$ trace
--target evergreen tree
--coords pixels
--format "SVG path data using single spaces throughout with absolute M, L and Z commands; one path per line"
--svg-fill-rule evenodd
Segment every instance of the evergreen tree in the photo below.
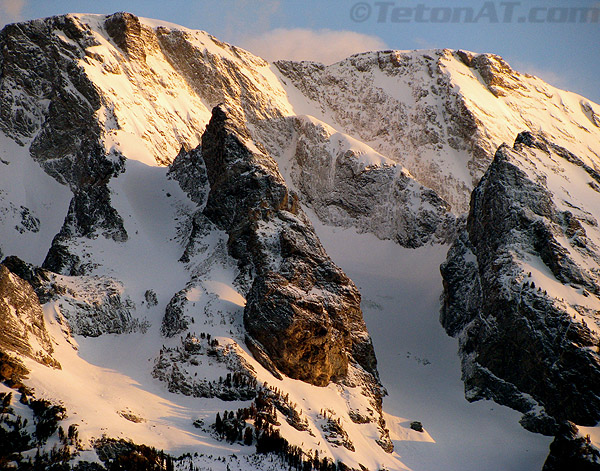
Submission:
M 246 427 L 244 434 L 244 443 L 247 447 L 248 446 L 252 445 L 253 439 L 252 429 L 250 427 Z
M 222 434 L 223 430 L 223 422 L 219 413 L 217 411 L 215 425 L 215 430 L 218 432 L 216 433 Z

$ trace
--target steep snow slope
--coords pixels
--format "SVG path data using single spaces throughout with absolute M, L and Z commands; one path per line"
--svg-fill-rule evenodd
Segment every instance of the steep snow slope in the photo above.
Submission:
M 187 276 L 172 256 L 184 249 L 177 242 L 176 230 L 181 214 L 176 209 L 192 204 L 165 175 L 166 170 L 128 161 L 128 170 L 112 184 L 114 207 L 122 213 L 131 239 L 121 244 L 99 240 L 90 241 L 86 252 L 94 254 L 95 274 L 107 272 L 123 281 L 128 295 L 135 304 L 132 315 L 151 324 L 146 333 L 107 334 L 96 338 L 76 336 L 74 340 L 64 337 L 65 324 L 58 301 L 45 305 L 46 324 L 56 343 L 54 356 L 64 367 L 59 372 L 28 361 L 32 385 L 42 397 L 63 402 L 70 413 L 65 425 L 77 423 L 84 441 L 101 435 L 124 437 L 176 453 L 194 451 L 217 457 L 235 454 L 244 460 L 241 469 L 268 469 L 260 461 L 251 465 L 253 448 L 225 444 L 207 432 L 191 425 L 198 418 L 211 425 L 217 412 L 246 406 L 249 402 L 189 397 L 167 392 L 164 383 L 151 379 L 159 346 L 178 347 L 180 338 L 166 339 L 158 333 L 165 306 L 172 293 L 187 283 Z M 446 469 L 450 459 L 461 469 L 495 470 L 499 461 L 515 466 L 526 462 L 536 469 L 547 452 L 547 440 L 521 431 L 513 414 L 489 410 L 489 405 L 469 405 L 462 400 L 462 388 L 453 343 L 444 337 L 436 322 L 440 288 L 437 267 L 445 251 L 445 246 L 399 251 L 395 244 L 349 231 L 335 232 L 321 225 L 318 232 L 330 253 L 350 272 L 364 294 L 363 304 L 370 328 L 376 333 L 375 341 L 389 395 L 387 410 L 398 417 L 386 416 L 400 461 L 414 470 Z M 222 252 L 204 274 L 198 298 L 189 298 L 200 306 L 202 299 L 212 299 L 209 311 L 195 309 L 192 329 L 210 332 L 225 345 L 231 344 L 256 371 L 259 378 L 286 391 L 314 426 L 315 439 L 282 423 L 287 439 L 306 448 L 321 442 L 321 457 L 330 453 L 349 464 L 360 463 L 374 470 L 383 464 L 389 469 L 403 469 L 402 464 L 366 442 L 364 437 L 376 437 L 376 431 L 366 432 L 363 425 L 343 424 L 359 453 L 333 447 L 319 438 L 322 408 L 338 413 L 342 404 L 352 404 L 352 409 L 363 409 L 361 394 L 341 393 L 334 384 L 324 390 L 292 380 L 277 381 L 253 359 L 239 340 L 243 300 L 233 283 L 237 271 Z M 178 365 L 211 380 L 226 375 L 227 369 L 199 356 L 199 365 Z M 218 254 L 224 237 L 210 233 L 205 255 Z M 416 284 L 425 292 L 398 313 Z M 409 429 L 410 420 L 422 420 L 428 433 L 422 434 Z M 143 292 L 152 288 L 159 302 L 156 306 L 148 305 Z M 93 459 L 95 455 L 85 452 L 81 459 Z M 437 330 L 439 335 L 430 343 L 431 334 Z M 456 440 L 457 428 L 464 440 Z M 399 321 L 398 330 L 388 328 Z M 485 424 L 484 432 L 476 424 Z
M 146 162 L 168 162 L 180 147 L 193 148 L 198 144 L 198 130 L 204 129 L 209 117 L 208 110 L 222 102 L 238 110 L 245 119 L 257 142 L 264 144 L 271 153 L 281 161 L 292 159 L 301 175 L 314 174 L 315 159 L 302 159 L 306 145 L 313 150 L 319 143 L 312 140 L 299 120 L 285 118 L 297 114 L 289 98 L 290 91 L 275 74 L 272 66 L 247 52 L 222 43 L 206 33 L 174 27 L 167 28 L 150 20 L 140 19 L 140 24 L 128 17 L 124 20 L 131 46 L 122 46 L 112 36 L 102 16 L 82 16 L 79 20 L 90 26 L 98 45 L 88 48 L 83 65 L 87 75 L 103 92 L 104 106 L 97 112 L 106 130 L 105 143 L 107 150 L 119 151 L 128 157 Z M 329 223 L 337 225 L 357 225 L 365 230 L 374 231 L 379 237 L 396 239 L 403 244 L 419 245 L 435 235 L 440 240 L 453 232 L 447 206 L 432 192 L 413 181 L 412 176 L 406 174 L 391 201 L 386 205 L 368 191 L 361 201 L 347 187 L 338 191 L 349 200 L 340 204 L 334 196 L 319 204 L 315 201 L 324 194 L 319 187 L 299 185 L 299 190 L 307 196 L 307 201 L 324 208 L 316 213 Z M 354 172 L 381 179 L 373 165 L 365 165 L 365 156 L 378 154 L 352 137 L 337 133 L 344 143 L 343 148 L 331 146 L 323 151 L 334 161 L 349 151 L 359 156 L 361 171 Z M 382 213 L 390 219 L 388 205 L 397 213 L 391 217 L 391 228 L 384 227 L 385 221 L 378 222 L 376 227 L 361 220 L 355 209 L 362 205 L 369 216 L 378 211 L 376 205 L 383 206 Z M 413 228 L 424 234 L 408 242 L 409 232 Z M 364 181 L 355 174 L 352 179 L 358 187 L 364 187 Z M 301 108 L 310 108 L 305 98 L 299 98 Z M 134 46 L 140 53 L 136 54 L 121 51 Z M 299 137 L 308 141 L 304 147 L 298 141 Z M 407 228 L 402 227 L 406 220 L 413 220 Z M 388 166 L 397 167 L 388 158 Z M 296 143 L 297 148 L 290 147 L 290 143 Z M 376 159 L 380 162 L 386 157 L 381 156 Z
M 393 415 L 386 417 L 397 452 L 405 464 L 414 470 L 442 471 L 458 469 L 467 471 L 509 469 L 520 470 L 541 469 L 548 451 L 549 438 L 528 433 L 518 425 L 518 413 L 488 401 L 469 404 L 464 399 L 464 386 L 457 372 L 460 368 L 455 342 L 445 334 L 438 321 L 439 301 L 442 285 L 438 267 L 446 256 L 447 246 L 437 245 L 415 249 L 400 249 L 391 241 L 382 241 L 368 234 L 358 234 L 352 229 L 340 230 L 318 224 L 317 231 L 327 250 L 357 284 L 363 295 L 363 309 L 366 321 L 374 341 L 381 376 L 389 394 L 385 399 L 385 410 Z M 394 432 L 410 432 L 409 423 L 415 420 L 420 420 L 431 438 L 427 439 L 421 434 L 394 436 Z
M 213 106 L 223 102 L 234 108 L 243 116 L 256 142 L 263 145 L 279 162 L 294 161 L 300 175 L 310 173 L 315 163 L 302 158 L 307 148 L 321 145 L 321 141 L 314 142 L 295 116 L 299 107 L 309 114 L 320 114 L 319 110 L 279 78 L 277 70 L 263 60 L 200 31 L 193 31 L 125 14 L 108 17 L 101 15 L 68 15 L 43 23 L 32 23 L 32 28 L 47 29 L 47 41 L 30 38 L 21 30 L 14 34 L 16 48 L 29 41 L 27 55 L 11 58 L 14 76 L 37 60 L 42 77 L 31 77 L 23 84 L 8 77 L 4 80 L 4 97 L 0 105 L 0 112 L 20 125 L 6 128 L 10 136 L 22 142 L 26 136 L 34 141 L 35 158 L 43 163 L 45 170 L 64 182 L 64 169 L 80 158 L 77 150 L 83 145 L 81 137 L 58 146 L 45 136 L 62 135 L 70 125 L 94 140 L 94 149 L 85 151 L 99 156 L 98 144 L 104 148 L 105 159 L 119 172 L 121 156 L 151 165 L 170 163 L 182 147 L 189 150 L 197 145 Z M 406 172 L 399 178 L 393 178 L 394 163 L 389 160 L 384 173 L 377 167 L 362 168 L 344 178 L 346 183 L 339 195 L 323 199 L 321 189 L 312 185 L 298 185 L 308 202 L 313 202 L 322 209 L 316 213 L 329 223 L 339 225 L 356 225 L 381 237 L 395 239 L 406 245 L 408 236 L 404 220 L 422 234 L 410 243 L 417 246 L 433 238 L 445 240 L 453 231 L 447 205 L 430 190 L 417 182 Z M 329 154 L 332 162 L 344 163 L 349 153 L 359 156 L 378 154 L 355 139 L 340 133 L 326 124 L 344 143 L 344 148 L 328 146 L 321 153 Z M 351 188 L 364 186 L 365 180 L 378 181 L 380 185 L 391 178 L 395 181 L 395 189 L 388 202 L 376 198 L 377 184 L 362 198 Z M 363 212 L 389 214 L 392 222 L 386 227 L 374 228 L 365 222 Z M 61 75 L 60 93 L 47 90 L 56 87 L 51 78 Z M 77 114 L 76 124 L 62 122 L 67 114 Z M 56 105 L 52 93 L 69 98 Z M 106 176 L 91 175 L 84 180 L 97 179 L 106 180 Z M 110 211 L 103 219 L 118 222 Z M 118 237 L 125 237 L 119 227 L 112 227 Z M 73 188 L 81 184 L 80 180 L 68 182 Z M 93 117 L 95 126 L 84 126 Z M 55 50 L 61 51 L 57 58 L 51 53 Z M 47 154 L 59 154 L 49 160 Z M 90 203 L 78 201 L 79 207 Z M 290 147 L 295 142 L 299 148 Z
M 0 131 L 0 259 L 3 255 L 16 255 L 35 264 L 41 265 L 54 236 L 60 229 L 69 205 L 71 194 L 68 188 L 52 180 L 29 155 L 28 149 L 19 145 Z
M 234 104 L 246 113 L 250 122 L 291 113 L 291 109 L 283 91 L 265 61 L 241 49 L 221 42 L 207 33 L 172 25 L 166 27 L 160 22 L 129 16 L 117 17 L 106 26 L 104 15 L 75 15 L 76 20 L 89 29 L 96 44 L 86 49 L 86 56 L 82 63 L 86 73 L 103 94 L 103 105 L 98 114 L 106 129 L 105 142 L 107 150 L 114 149 L 133 159 L 152 165 L 169 163 L 183 145 L 189 149 L 197 146 L 203 130 L 209 119 L 212 107 L 222 102 Z
M 168 357 L 160 346 L 174 350 L 183 348 L 179 335 L 169 339 L 160 334 L 160 327 L 167 303 L 174 293 L 189 284 L 190 274 L 185 265 L 177 261 L 184 248 L 177 234 L 178 219 L 191 217 L 179 211 L 192 203 L 177 188 L 176 182 L 166 179 L 166 170 L 128 161 L 128 169 L 111 185 L 115 207 L 124 217 L 125 225 L 131 236 L 126 242 L 108 241 L 100 237 L 75 247 L 91 267 L 89 274 L 83 277 L 59 277 L 54 281 L 79 295 L 78 304 L 69 304 L 60 292 L 44 306 L 46 325 L 56 344 L 54 356 L 63 366 L 62 370 L 54 370 L 30 361 L 24 361 L 32 376 L 28 383 L 40 397 L 63 402 L 69 413 L 65 426 L 76 423 L 85 442 L 103 434 L 117 438 L 123 437 L 175 453 L 196 452 L 218 456 L 231 454 L 246 455 L 254 453 L 254 447 L 230 446 L 215 438 L 210 429 L 216 413 L 248 406 L 250 401 L 226 401 L 216 398 L 191 397 L 167 392 L 168 381 L 155 380 L 159 358 Z M 175 368 L 185 375 L 179 386 L 194 380 L 216 381 L 237 370 L 226 361 L 229 356 L 255 373 L 259 383 L 268 382 L 286 393 L 306 420 L 312 435 L 293 429 L 281 415 L 282 433 L 291 443 L 303 446 L 305 450 L 318 449 L 322 457 L 330 456 L 356 467 L 360 463 L 373 470 L 383 465 L 390 469 L 405 469 L 398 459 L 385 453 L 374 441 L 379 437 L 376 423 L 356 424 L 349 419 L 347 410 L 354 410 L 368 416 L 372 407 L 358 386 L 348 387 L 332 383 L 325 389 L 287 378 L 278 380 L 255 360 L 244 345 L 244 331 L 241 318 L 245 301 L 234 281 L 237 274 L 236 265 L 224 251 L 225 240 L 222 233 L 214 230 L 201 239 L 205 246 L 192 258 L 190 269 L 204 266 L 189 295 L 190 332 L 207 332 L 220 343 L 216 357 L 203 353 L 167 362 L 167 368 Z M 87 306 L 97 302 L 84 283 L 100 283 L 107 278 L 122 283 L 120 298 L 132 301 L 127 306 L 131 317 L 148 325 L 143 331 L 128 333 L 129 329 L 114 331 L 101 314 L 93 320 L 107 329 L 97 337 L 70 335 L 67 320 L 74 310 L 81 315 Z M 321 416 L 321 410 L 330 410 L 333 417 L 342 419 L 342 425 L 356 452 L 330 444 L 324 437 L 323 427 L 329 422 Z M 149 302 L 145 294 L 150 289 L 155 295 L 158 303 Z M 195 428 L 192 423 L 198 419 L 204 420 L 205 428 Z M 94 455 L 83 454 L 88 460 Z
M 272 412 L 273 419 L 289 442 L 320 452 L 322 458 L 340 459 L 352 466 L 404 468 L 397 458 L 386 453 L 377 384 L 362 383 L 366 373 L 356 369 L 349 378 L 319 389 L 263 369 L 247 351 L 241 317 L 246 289 L 233 281 L 239 276 L 237 264 L 227 253 L 225 234 L 200 217 L 203 205 L 188 198 L 178 183 L 168 177 L 166 168 L 148 166 L 148 154 L 140 156 L 138 148 L 113 146 L 112 119 L 104 120 L 109 96 L 91 82 L 92 72 L 82 80 L 71 59 L 98 55 L 104 37 L 94 30 L 94 17 L 89 18 L 92 28 L 71 17 L 32 23 L 18 34 L 44 33 L 52 25 L 50 45 L 35 35 L 35 42 L 27 46 L 42 70 L 47 67 L 44 85 L 53 86 L 49 76 L 65 67 L 70 71 L 57 90 L 38 90 L 52 97 L 47 108 L 33 95 L 5 101 L 4 110 L 17 114 L 21 109 L 53 116 L 12 129 L 8 120 L 2 123 L 25 146 L 34 141 L 29 149 L 56 181 L 68 183 L 74 195 L 68 209 L 58 211 L 66 219 L 54 240 L 44 263 L 59 272 L 30 280 L 45 303 L 46 323 L 57 341 L 56 354 L 66 365 L 62 370 L 50 370 L 26 360 L 37 395 L 63 402 L 71 414 L 66 426 L 76 420 L 86 441 L 105 432 L 110 436 L 126 438 L 176 452 L 195 451 L 195 445 L 207 440 L 228 455 L 232 449 L 218 444 L 212 426 L 215 412 L 249 406 L 256 393 L 268 394 L 283 412 Z M 181 396 L 206 397 L 203 418 L 192 408 L 178 422 L 160 419 L 173 414 L 162 405 L 172 390 L 185 403 L 190 401 Z M 86 357 L 84 346 L 116 336 L 109 350 L 119 360 L 114 372 L 93 366 L 103 360 L 99 352 Z M 78 138 L 56 161 L 54 136 L 67 142 L 72 121 L 83 129 L 92 114 L 100 121 L 87 123 L 93 131 Z M 113 20 L 127 23 L 112 32 L 130 58 L 141 52 L 131 44 L 132 34 L 118 35 L 136 26 L 135 18 L 117 15 Z M 180 336 L 165 337 L 159 329 L 165 318 L 178 311 L 192 323 Z M 252 393 L 240 402 L 225 378 L 240 374 Z M 57 37 L 69 51 L 59 60 L 48 59 L 43 48 L 56 46 Z M 10 231 L 2 242 L 8 253 L 15 253 L 19 241 Z M 126 125 L 147 111 L 133 105 L 131 114 L 116 117 Z M 61 116 L 57 116 L 52 93 L 66 94 Z M 139 385 L 122 372 L 136 369 L 144 373 Z M 345 274 L 330 269 L 328 284 L 336 284 Z M 146 141 L 160 150 L 161 143 L 151 134 Z M 371 344 L 366 332 L 350 332 Z M 201 417 L 206 422 L 197 431 L 192 423 Z M 219 71 L 236 86 L 241 80 Z M 130 96 L 124 84 L 119 85 L 126 101 Z M 220 82 L 214 88 L 219 92 L 229 88 Z M 315 250 L 324 262 L 324 250 L 317 246 Z M 75 349 L 79 342 L 84 356 L 78 357 Z M 262 155 L 254 143 L 247 141 L 251 149 Z M 12 62 L 13 72 L 25 64 Z M 200 439 L 184 439 L 194 431 Z M 104 156 L 97 145 L 97 139 L 104 144 Z M 277 383 L 277 390 L 268 388 L 265 383 Z M 128 349 L 137 345 L 142 356 Z M 218 398 L 228 396 L 227 406 Z M 243 107 L 231 99 L 243 115 Z M 77 121 L 69 114 L 77 109 Z M 187 253 L 187 264 L 179 260 Z M 140 130 L 129 126 L 132 135 Z M 145 122 L 151 130 L 161 130 Z M 255 106 L 254 115 L 263 112 Z M 361 318 L 360 309 L 352 315 Z

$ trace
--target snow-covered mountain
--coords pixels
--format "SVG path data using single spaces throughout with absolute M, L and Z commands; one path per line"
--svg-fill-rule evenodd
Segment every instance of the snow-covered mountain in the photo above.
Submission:
M 471 192 L 489 165 L 496 149 L 504 142 L 513 142 L 517 134 L 525 130 L 547 132 L 561 146 L 574 148 L 585 159 L 597 160 L 600 153 L 598 134 L 600 123 L 597 105 L 576 94 L 554 88 L 538 78 L 515 71 L 499 56 L 443 49 L 427 51 L 389 51 L 359 54 L 329 66 L 307 62 L 276 62 L 277 69 L 311 102 L 311 111 L 345 132 L 362 141 L 389 158 L 404 165 L 421 182 L 434 190 L 451 205 L 457 215 L 468 209 Z
M 600 166 L 600 105 L 517 72 L 497 56 L 448 50 L 362 53 L 330 66 L 306 62 L 268 62 L 202 32 L 122 13 L 111 15 L 69 15 L 9 25 L 0 32 L 0 293 L 0 368 L 5 419 L 0 428 L 10 440 L 0 456 L 1 465 L 31 460 L 68 461 L 82 469 L 130 465 L 135 456 L 149 469 L 398 469 L 540 469 L 551 440 L 522 430 L 514 411 L 464 401 L 456 346 L 439 325 L 440 265 L 445 256 L 443 327 L 458 338 L 468 399 L 488 398 L 526 414 L 525 427 L 557 437 L 547 467 L 556 470 L 573 454 L 596 453 L 577 433 L 595 436 L 598 340 L 595 332 L 598 252 L 596 213 Z M 486 330 L 499 315 L 487 307 L 506 301 L 506 320 L 526 309 L 507 294 L 527 281 L 541 287 L 529 332 L 511 321 Z M 515 356 L 515 347 L 534 338 L 544 347 Z M 36 458 L 35 440 L 52 452 Z M 555 343 L 558 323 L 567 330 L 562 343 Z M 502 145 L 520 135 L 514 150 Z M 462 214 L 470 208 L 465 230 Z
M 468 400 L 491 398 L 522 412 L 521 425 L 532 431 L 557 436 L 557 443 L 574 438 L 578 429 L 572 425 L 595 426 L 600 418 L 600 330 L 599 267 L 598 197 L 600 173 L 571 152 L 550 142 L 544 135 L 522 132 L 512 148 L 505 144 L 499 148 L 491 165 L 474 192 L 466 227 L 452 247 L 442 269 L 444 280 L 444 305 L 441 320 L 448 333 L 459 338 L 463 376 Z

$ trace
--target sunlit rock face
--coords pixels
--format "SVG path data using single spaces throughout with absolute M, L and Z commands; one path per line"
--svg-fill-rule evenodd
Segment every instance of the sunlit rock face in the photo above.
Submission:
M 53 350 L 52 342 L 45 325 L 42 308 L 38 298 L 31 285 L 12 272 L 4 265 L 0 263 L 0 352 L 21 357 L 27 357 L 46 365 L 60 368 L 60 364 L 52 358 Z M 11 376 L 9 372 L 4 371 L 1 376 L 6 379 Z
M 232 111 L 217 106 L 202 140 L 202 152 L 210 185 L 210 191 L 204 212 L 212 221 L 229 234 L 228 247 L 230 254 L 238 260 L 242 273 L 253 279 L 244 314 L 244 323 L 249 333 L 265 350 L 276 366 L 288 376 L 323 386 L 333 379 L 340 379 L 346 375 L 349 361 L 355 361 L 376 377 L 376 360 L 360 309 L 360 295 L 354 284 L 327 256 L 299 204 L 297 196 L 289 191 L 273 159 L 256 148 L 250 151 L 251 140 L 243 124 Z

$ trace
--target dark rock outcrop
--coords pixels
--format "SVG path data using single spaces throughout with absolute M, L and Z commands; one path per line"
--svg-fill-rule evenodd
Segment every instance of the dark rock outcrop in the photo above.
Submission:
M 61 280 L 54 278 L 52 285 L 56 291 L 55 299 L 61 312 L 68 324 L 70 333 L 87 337 L 96 337 L 106 334 L 119 334 L 137 332 L 145 332 L 149 325 L 148 321 L 131 316 L 135 311 L 135 305 L 123 291 L 123 285 L 116 280 L 106 277 L 86 277 L 76 280 L 76 289 L 71 288 L 67 285 L 62 284 Z
M 110 16 L 105 20 L 104 25 L 106 31 L 113 40 L 130 59 L 135 60 L 145 61 L 146 55 L 142 39 L 142 27 L 138 17 L 130 13 L 124 12 L 119 12 Z
M 61 170 L 84 142 L 94 140 L 88 138 L 99 135 L 99 124 L 92 119 L 94 111 L 100 107 L 100 98 L 97 91 L 76 61 L 84 57 L 83 48 L 97 44 L 89 28 L 69 16 L 59 16 L 46 19 L 7 25 L 0 33 L 0 42 L 3 46 L 0 55 L 1 76 L 0 83 L 0 127 L 6 134 L 21 144 L 28 138 L 33 138 L 32 155 L 44 164 L 45 170 L 60 181 L 66 177 Z M 79 44 L 79 47 L 63 42 L 52 33 L 56 30 L 63 31 L 68 39 Z M 50 100 L 48 107 L 42 105 Z
M 23 23 L 7 25 L 0 33 L 1 54 L 0 97 L 0 128 L 10 137 L 21 143 L 28 139 L 33 139 L 30 149 L 31 155 L 47 173 L 61 183 L 68 185 L 73 191 L 104 183 L 122 163 L 107 160 L 100 139 L 103 131 L 95 113 L 101 107 L 102 99 L 97 88 L 87 76 L 79 61 L 85 58 L 87 47 L 98 45 L 89 27 L 71 16 L 67 15 Z M 58 29 L 72 42 L 67 43 L 54 34 Z
M 565 471 L 569 470 L 588 471 L 596 471 L 600 470 L 600 451 L 591 444 L 589 436 L 585 437 L 580 436 L 576 427 L 570 423 L 563 425 L 555 439 L 550 446 L 550 453 L 544 464 L 542 471 Z
M 208 180 L 206 168 L 202 156 L 201 146 L 189 151 L 183 148 L 181 150 L 169 167 L 168 176 L 177 181 L 182 189 L 200 209 L 204 209 L 208 195 Z
M 494 54 L 474 54 L 470 52 L 460 50 L 455 53 L 468 67 L 475 68 L 492 94 L 497 97 L 506 96 L 508 90 L 512 90 L 520 88 L 525 88 L 520 82 L 518 75 L 502 57 Z
M 185 316 L 185 305 L 188 303 L 187 298 L 187 289 L 183 289 L 175 294 L 168 303 L 165 309 L 165 314 L 161 326 L 161 334 L 167 337 L 172 337 L 177 334 L 184 331 L 189 326 L 189 318 Z
M 586 235 L 585 227 L 593 231 L 597 225 L 591 214 L 582 212 L 566 190 L 558 196 L 561 186 L 553 182 L 552 192 L 544 175 L 535 169 L 558 161 L 564 172 L 585 171 L 595 181 L 594 172 L 566 150 L 554 145 L 543 136 L 526 133 L 519 134 L 513 149 L 506 145 L 499 147 L 492 164 L 473 193 L 466 227 L 449 251 L 446 262 L 441 266 L 444 288 L 441 322 L 449 334 L 458 338 L 466 396 L 468 400 L 490 399 L 524 413 L 521 423 L 527 429 L 548 435 L 558 435 L 568 421 L 593 427 L 600 419 L 600 363 L 598 334 L 585 322 L 595 322 L 595 314 L 582 304 L 562 299 L 564 291 L 534 285 L 530 267 L 540 265 L 549 275 L 536 281 L 554 278 L 583 299 L 599 294 L 598 278 L 593 268 L 598 259 L 597 248 Z M 559 205 L 577 211 L 578 216 L 559 209 Z
M 27 263 L 15 256 L 9 256 L 1 263 L 14 274 L 30 285 L 41 304 L 56 301 L 61 313 L 68 325 L 68 333 L 90 337 L 95 337 L 105 334 L 120 334 L 140 331 L 144 333 L 148 326 L 147 321 L 131 317 L 136 305 L 123 293 L 123 287 L 121 283 L 113 279 L 105 277 L 83 277 L 79 279 L 73 279 L 66 283 L 63 277 L 43 268 Z
M 29 284 L 33 289 L 38 298 L 40 303 L 44 304 L 50 300 L 56 293 L 50 282 L 52 274 L 48 273 L 48 271 L 28 263 L 15 256 L 8 256 L 2 262 L 2 264 L 21 279 Z
M 228 251 L 239 263 L 240 283 L 250 285 L 244 315 L 244 324 L 249 334 L 268 355 L 277 368 L 288 376 L 322 386 L 345 376 L 349 362 L 356 362 L 376 378 L 376 361 L 371 341 L 362 318 L 359 292 L 351 281 L 328 257 L 299 205 L 297 196 L 288 190 L 274 160 L 254 145 L 241 119 L 227 107 L 216 107 L 202 140 L 202 152 L 210 185 L 210 191 L 204 214 L 229 235 Z
M 71 275 L 85 275 L 89 267 L 76 255 L 71 253 L 69 249 L 69 243 L 73 238 L 80 237 L 94 238 L 99 235 L 117 242 L 123 242 L 127 240 L 128 236 L 124 226 L 123 220 L 116 210 L 111 206 L 110 191 L 106 184 L 98 184 L 77 190 L 70 204 L 63 226 L 60 231 L 54 238 L 50 249 L 42 265 L 46 269 L 59 273 Z
M 254 399 L 259 389 L 258 384 L 254 376 L 255 372 L 253 367 L 239 354 L 239 349 L 229 345 L 221 345 L 214 339 L 189 334 L 181 340 L 181 345 L 176 348 L 162 348 L 155 362 L 152 372 L 153 377 L 167 384 L 168 391 L 194 397 L 217 397 L 225 401 L 247 400 Z M 206 365 L 207 359 L 212 366 L 223 367 L 223 376 L 219 381 L 215 380 L 200 379 L 187 368 L 201 368 Z
M 74 236 L 93 237 L 98 233 L 116 240 L 125 240 L 127 235 L 121 218 L 110 204 L 110 193 L 106 183 L 122 171 L 124 160 L 116 156 L 108 157 L 101 140 L 103 130 L 96 114 L 102 104 L 100 93 L 78 62 L 86 57 L 88 48 L 97 44 L 89 27 L 69 14 L 46 19 L 8 25 L 0 33 L 0 129 L 20 144 L 30 140 L 30 154 L 46 172 L 60 183 L 68 185 L 74 194 L 63 228 L 54 240 L 44 266 L 54 271 L 72 274 L 82 273 L 83 268 L 79 258 L 68 250 L 68 239 Z M 67 38 L 67 43 L 56 34 L 60 30 Z

